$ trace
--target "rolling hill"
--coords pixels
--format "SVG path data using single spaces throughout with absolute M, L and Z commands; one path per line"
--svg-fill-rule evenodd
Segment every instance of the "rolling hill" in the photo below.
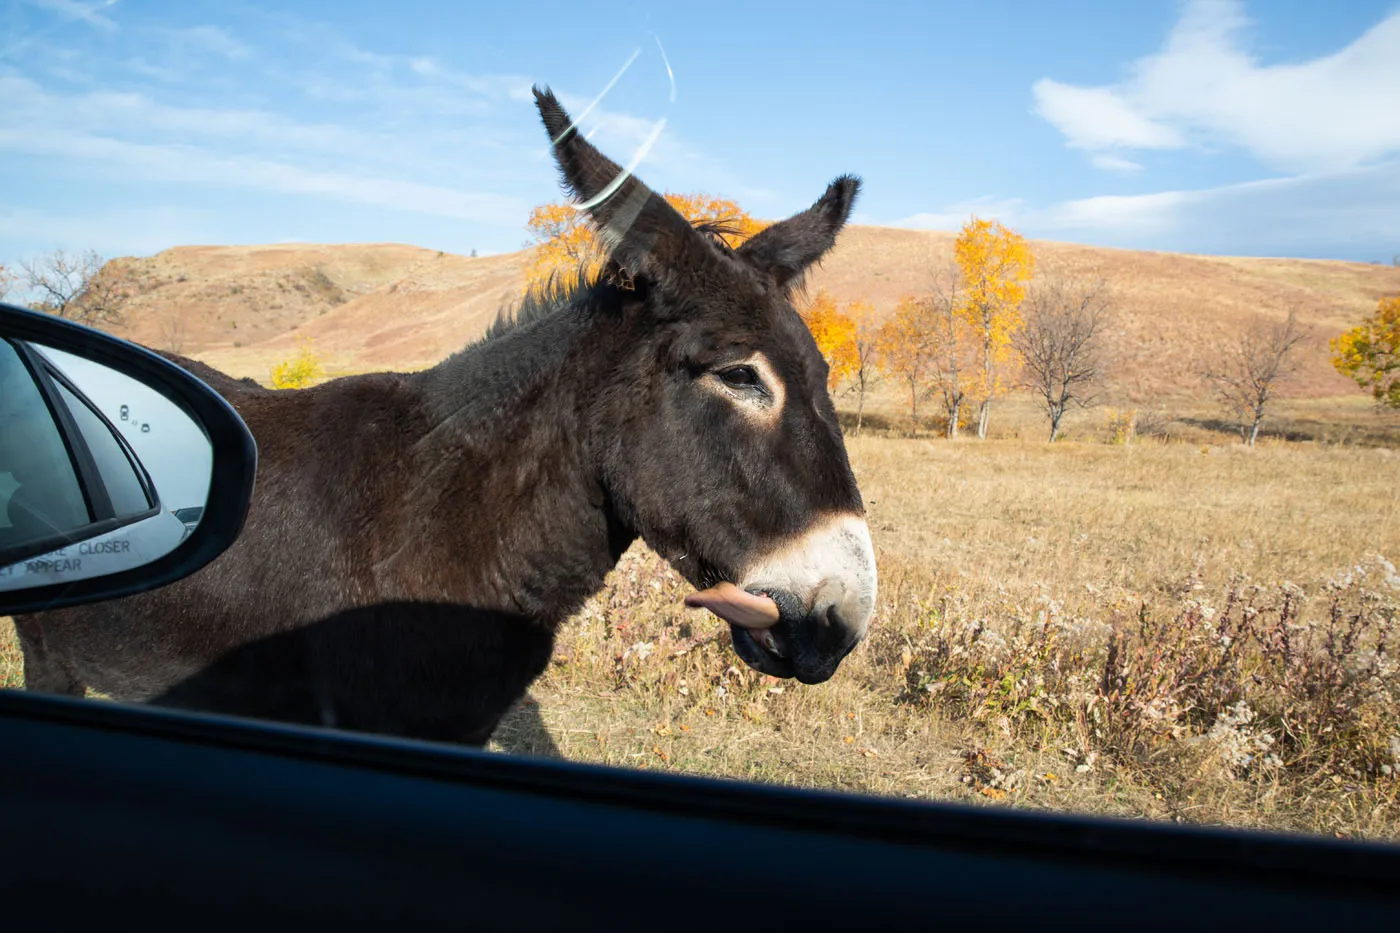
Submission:
M 297 336 L 311 337 L 331 373 L 429 367 L 478 336 L 522 288 L 525 252 L 473 259 L 399 244 L 310 245 L 281 244 L 266 246 L 191 246 L 174 248 L 147 258 L 114 260 L 137 293 L 114 332 L 151 346 L 179 349 L 232 374 L 267 381 L 270 364 L 295 353 Z M 1327 339 L 1360 321 L 1382 295 L 1400 293 L 1400 267 L 1330 261 L 1220 257 L 1121 250 L 1039 241 L 1031 243 L 1040 265 L 1101 274 L 1110 283 L 1119 315 L 1112 337 L 1114 394 L 1133 401 L 1198 393 L 1197 364 L 1221 336 L 1241 329 L 1257 314 L 1281 320 L 1292 308 L 1309 331 L 1298 374 L 1284 393 L 1297 397 L 1329 397 L 1357 391 L 1328 364 Z M 808 282 L 809 292 L 825 288 L 839 300 L 866 299 L 886 314 L 903 295 L 926 291 L 935 272 L 952 262 L 952 233 L 852 226 Z

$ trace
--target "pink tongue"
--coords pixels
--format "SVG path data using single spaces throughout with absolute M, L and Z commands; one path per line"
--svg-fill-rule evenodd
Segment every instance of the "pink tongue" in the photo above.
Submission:
M 685 596 L 685 606 L 707 609 L 723 620 L 746 629 L 765 629 L 776 625 L 780 619 L 780 613 L 776 603 L 770 598 L 749 593 L 731 583 L 725 582 L 705 590 Z

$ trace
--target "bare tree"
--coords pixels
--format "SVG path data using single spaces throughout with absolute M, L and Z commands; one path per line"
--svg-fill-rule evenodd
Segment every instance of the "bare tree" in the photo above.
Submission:
M 918 431 L 918 401 L 929 393 L 928 381 L 934 368 L 933 358 L 937 351 L 936 338 L 930 325 L 927 301 L 907 295 L 896 306 L 893 313 L 880 328 L 877 337 L 877 358 L 880 369 L 908 387 L 912 428 L 916 436 Z
M 1057 271 L 1043 277 L 1029 291 L 1023 306 L 1024 327 L 1011 337 L 1012 345 L 1023 361 L 1021 385 L 1037 394 L 1044 403 L 1050 423 L 1050 443 L 1058 438 L 1063 417 L 1070 406 L 1084 407 L 1094 401 L 1103 366 L 1102 338 L 1111 314 L 1110 296 L 1105 281 L 1097 276 L 1087 278 Z
M 867 395 L 879 380 L 880 371 L 877 362 L 881 328 L 876 319 L 874 307 L 864 302 L 851 302 L 848 306 L 848 314 L 855 324 L 854 348 L 855 364 L 846 392 L 856 392 L 858 399 L 857 420 L 854 433 L 859 434 L 863 424 L 863 414 Z
M 1295 312 L 1291 309 L 1285 322 L 1258 319 L 1234 339 L 1226 342 L 1220 347 L 1218 361 L 1202 374 L 1212 385 L 1218 399 L 1229 411 L 1244 442 L 1250 446 L 1254 444 L 1279 385 L 1297 370 L 1292 352 L 1305 336 L 1297 322 Z
M 0 300 L 4 300 L 7 296 L 18 280 L 4 265 L 0 265 Z
M 104 270 L 105 262 L 99 254 L 91 250 L 75 255 L 60 249 L 49 254 L 22 263 L 25 284 L 38 295 L 38 307 L 60 317 L 91 325 L 115 322 L 120 319 L 121 310 L 130 294 L 113 270 Z
M 185 318 L 181 311 L 176 310 L 162 320 L 160 324 L 160 336 L 162 344 L 162 349 L 175 354 L 183 354 L 187 338 L 187 330 Z

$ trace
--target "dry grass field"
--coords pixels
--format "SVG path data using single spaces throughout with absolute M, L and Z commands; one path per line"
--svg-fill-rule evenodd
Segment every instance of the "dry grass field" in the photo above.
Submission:
M 853 434 L 852 397 L 840 397 L 852 459 L 868 506 L 881 575 L 881 598 L 870 637 L 823 686 L 779 682 L 743 667 L 715 618 L 682 608 L 683 582 L 640 543 L 625 556 L 606 588 L 562 632 L 555 661 L 491 743 L 499 751 L 873 793 L 1381 838 L 1400 838 L 1400 667 L 1395 658 L 1400 586 L 1400 413 L 1378 414 L 1326 365 L 1325 340 L 1400 288 L 1400 271 L 1358 264 L 1189 257 L 1034 243 L 1040 255 L 1111 275 L 1124 312 L 1109 403 L 1138 411 L 1139 436 L 1122 444 L 1103 406 L 1070 413 L 1063 443 L 1045 444 L 1045 419 L 1028 397 L 999 401 L 988 440 L 943 440 L 934 424 L 911 425 L 895 387 L 884 385 L 869 403 L 864 431 Z M 314 337 L 330 374 L 430 365 L 478 334 L 519 283 L 520 255 L 471 259 L 400 247 L 193 247 L 134 262 L 153 283 L 127 324 L 129 334 L 159 347 L 170 314 L 190 314 L 185 351 L 234 374 L 263 379 L 300 333 Z M 1256 311 L 1280 317 L 1292 305 L 1314 330 L 1301 372 L 1252 450 L 1240 444 L 1189 374 L 1197 350 Z M 890 305 L 952 246 L 946 235 L 858 228 L 845 236 L 812 285 Z M 0 619 L 0 686 L 20 687 L 23 673 L 11 625 Z M 270 303 L 276 319 L 255 318 Z
M 1053 446 L 1014 438 L 959 441 L 865 435 L 849 442 L 868 505 L 881 573 L 882 597 L 871 637 L 827 684 L 811 687 L 778 682 L 739 665 L 714 620 L 679 608 L 684 583 L 642 545 L 630 551 L 604 591 L 564 633 L 555 664 L 496 738 L 501 749 L 610 763 L 868 792 L 1374 837 L 1400 836 L 1400 669 L 1392 654 L 1400 610 L 1400 577 L 1391 561 L 1400 550 L 1400 463 L 1390 449 L 1268 442 L 1251 451 L 1238 444 L 1069 442 Z
M 1389 448 L 1266 440 L 1252 450 L 1227 440 L 1113 443 L 1087 437 L 1055 445 L 1017 436 L 1014 423 L 1001 437 L 955 441 L 872 430 L 848 442 L 868 506 L 881 574 L 881 600 L 872 634 L 829 683 L 814 687 L 773 680 L 741 665 L 716 619 L 681 607 L 683 581 L 640 544 L 627 554 L 604 591 L 564 630 L 555 662 L 492 742 L 496 750 L 853 791 L 1377 837 L 1400 837 L 1400 678 L 1393 652 L 1400 605 L 1400 456 Z M 22 683 L 11 627 L 0 632 L 0 676 L 7 687 Z

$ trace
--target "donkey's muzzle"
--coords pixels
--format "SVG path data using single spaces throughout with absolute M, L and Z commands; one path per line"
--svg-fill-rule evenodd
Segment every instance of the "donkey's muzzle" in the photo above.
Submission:
M 731 632 L 736 652 L 750 667 L 772 676 L 795 679 L 807 684 L 821 683 L 832 677 L 842 661 L 863 637 L 864 627 L 858 628 L 848 623 L 837 605 L 830 605 L 819 611 L 808 610 L 801 599 L 790 593 L 770 589 L 764 592 L 778 604 L 781 620 L 770 628 L 748 629 L 731 623 Z
M 776 676 L 795 677 L 805 683 L 819 683 L 830 678 L 841 662 L 864 637 L 874 613 L 877 583 L 875 561 L 867 525 L 861 515 L 845 514 L 825 517 L 798 534 L 776 543 L 747 567 L 739 584 L 747 592 L 769 595 L 779 606 L 779 622 L 770 628 L 735 631 L 735 648 L 745 662 L 759 670 Z

